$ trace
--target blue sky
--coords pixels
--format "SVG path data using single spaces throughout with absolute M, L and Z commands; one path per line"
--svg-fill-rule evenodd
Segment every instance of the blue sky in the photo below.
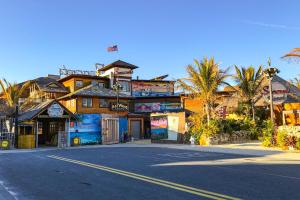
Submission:
M 299 1 L 269 0 L 192 0 L 100 0 L 46 0 L 0 0 L 0 77 L 4 77 L 11 81 L 19 82 L 41 76 L 58 73 L 58 68 L 64 65 L 76 69 L 93 70 L 96 62 L 107 64 L 117 59 L 121 59 L 141 67 L 134 73 L 141 78 L 150 78 L 163 74 L 169 74 L 171 79 L 185 76 L 185 66 L 192 63 L 194 58 L 200 59 L 204 56 L 214 56 L 223 68 L 235 65 L 247 66 L 251 64 L 255 66 L 262 64 L 266 65 L 268 57 L 272 58 L 273 65 L 278 67 L 281 71 L 280 75 L 285 78 L 290 79 L 300 74 L 300 63 L 290 63 L 279 58 L 286 52 L 295 47 L 299 47 L 300 23 Z M 106 47 L 116 44 L 119 46 L 119 54 L 106 52 Z

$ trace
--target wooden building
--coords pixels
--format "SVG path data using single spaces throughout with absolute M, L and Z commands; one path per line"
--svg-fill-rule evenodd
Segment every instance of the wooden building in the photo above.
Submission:
M 131 64 L 117 59 L 117 61 L 97 69 L 94 75 L 79 72 L 76 70 L 72 70 L 63 77 L 52 75 L 31 80 L 31 84 L 21 100 L 22 108 L 19 119 L 20 123 L 20 133 L 24 142 L 27 134 L 30 142 L 25 142 L 27 145 L 20 143 L 20 146 L 34 147 L 46 145 L 58 145 L 63 132 L 67 134 L 67 145 L 86 144 L 94 144 L 98 143 L 107 144 L 118 143 L 124 140 L 124 138 L 132 138 L 136 139 L 149 138 L 151 133 L 150 118 L 151 113 L 156 113 L 177 112 L 182 110 L 181 107 L 180 96 L 174 93 L 174 81 L 169 81 L 163 80 L 166 76 L 157 77 L 150 80 L 146 80 L 132 79 L 132 75 L 137 66 Z M 59 115 L 51 115 L 51 109 L 60 111 Z M 116 84 L 121 86 L 117 91 L 115 88 Z

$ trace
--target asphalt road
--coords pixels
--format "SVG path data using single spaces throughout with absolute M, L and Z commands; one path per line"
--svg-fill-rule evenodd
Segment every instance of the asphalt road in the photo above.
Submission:
M 37 200 L 70 199 L 74 200 L 105 199 L 127 199 L 131 200 L 138 199 L 172 200 L 179 199 L 288 199 L 300 199 L 300 166 L 296 164 L 265 164 L 252 162 L 248 163 L 243 161 L 254 159 L 253 157 L 227 154 L 201 152 L 162 148 L 141 148 L 103 147 L 99 148 L 56 150 L 28 153 L 0 154 L 0 199 Z

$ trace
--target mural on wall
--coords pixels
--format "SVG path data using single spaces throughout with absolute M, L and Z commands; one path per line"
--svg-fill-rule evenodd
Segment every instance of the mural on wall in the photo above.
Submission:
M 174 89 L 173 83 L 168 82 L 164 83 L 154 82 L 132 82 L 132 95 L 135 96 L 168 96 L 173 95 Z
M 155 116 L 151 117 L 151 138 L 154 139 L 167 139 L 168 137 L 168 120 L 167 116 Z
M 79 119 L 78 122 L 72 122 L 70 126 L 70 137 L 71 141 L 75 138 L 79 138 L 80 140 L 80 144 L 84 144 L 99 143 L 101 140 L 101 136 L 100 134 L 101 130 L 100 123 L 101 119 L 101 115 L 99 114 L 80 114 L 76 116 Z
M 181 104 L 179 103 L 162 103 L 158 102 L 156 103 L 135 103 L 135 112 L 141 112 L 139 113 L 146 112 L 153 112 L 170 111 L 177 111 L 181 109 Z

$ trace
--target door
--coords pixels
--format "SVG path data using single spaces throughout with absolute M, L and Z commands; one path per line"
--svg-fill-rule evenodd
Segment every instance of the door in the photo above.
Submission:
M 176 141 L 177 139 L 178 134 L 179 130 L 179 117 L 173 116 L 168 116 L 168 140 L 172 140 Z
M 131 136 L 135 139 L 140 139 L 141 131 L 141 120 L 131 120 L 131 126 L 130 124 L 131 130 Z
M 105 144 L 112 144 L 119 143 L 119 126 L 118 119 L 102 119 L 102 143 Z

